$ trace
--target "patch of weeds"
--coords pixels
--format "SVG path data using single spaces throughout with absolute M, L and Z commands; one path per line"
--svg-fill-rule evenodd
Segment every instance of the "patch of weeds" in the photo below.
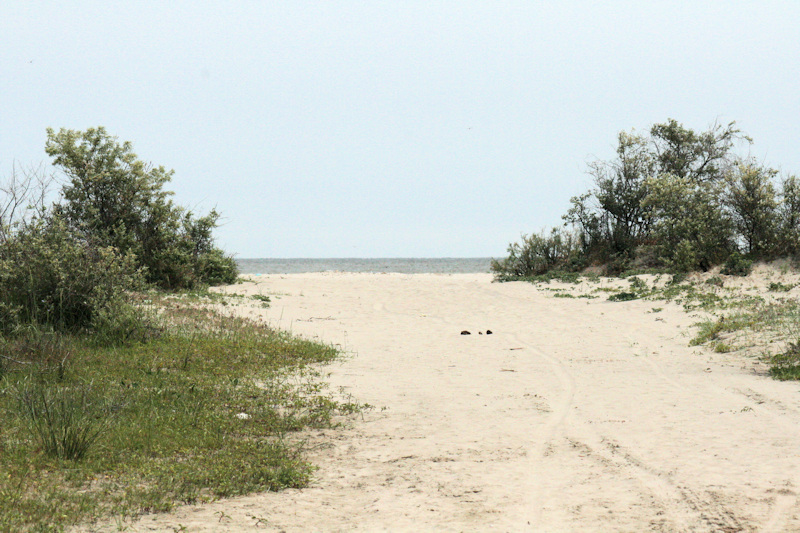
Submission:
M 589 294 L 580 294 L 582 295 L 578 295 L 577 298 L 588 299 L 595 299 L 599 298 L 598 296 Z
M 250 297 L 251 299 L 256 300 L 262 302 L 262 307 L 269 307 L 271 302 L 271 300 L 269 296 L 257 294 L 258 295 L 251 295 Z
M 624 279 L 636 276 L 652 274 L 653 275 L 660 275 L 664 271 L 656 268 L 640 268 L 638 269 L 634 269 L 626 270 L 622 272 L 618 275 L 619 278 Z
M 581 276 L 578 272 L 574 272 L 557 270 L 553 270 L 534 276 L 524 276 L 526 277 L 502 275 L 496 277 L 496 281 L 500 281 L 504 282 L 509 281 L 524 281 L 532 283 L 548 283 L 553 280 L 568 283 L 575 284 L 580 282 Z
M 756 332 L 763 337 L 768 331 L 781 336 L 787 327 L 793 330 L 800 318 L 797 301 L 766 304 L 762 301 L 740 306 L 740 310 L 733 314 L 714 320 L 708 320 L 695 325 L 699 328 L 697 334 L 689 344 L 693 346 L 704 344 L 710 341 L 718 341 L 721 334 L 725 332 L 740 332 L 745 331 Z
M 718 276 L 713 276 L 711 277 L 705 281 L 706 284 L 718 287 L 720 288 L 724 286 L 724 281 Z
M 631 276 L 627 278 L 631 289 L 627 291 L 621 291 L 611 295 L 608 299 L 610 301 L 629 301 L 644 298 L 650 295 L 651 292 L 648 287 L 645 281 L 637 276 Z
M 768 289 L 771 292 L 788 292 L 797 286 L 797 284 L 787 285 L 780 282 L 773 282 L 769 284 Z
M 698 332 L 694 338 L 689 342 L 690 346 L 697 346 L 713 340 L 717 340 L 720 333 L 727 331 L 731 331 L 731 320 L 726 321 L 724 317 L 723 317 L 715 321 L 706 321 L 698 324 Z
M 708 311 L 726 307 L 724 298 L 712 291 L 704 291 L 697 285 L 692 282 L 680 283 L 673 283 L 669 282 L 663 289 L 653 291 L 648 295 L 650 299 L 662 299 L 668 301 L 674 301 L 682 305 L 686 311 L 691 311 L 696 309 L 700 309 Z
M 720 341 L 721 342 L 716 342 L 714 345 L 714 352 L 719 353 L 728 353 L 734 350 L 733 349 L 730 345 L 729 345 L 725 343 Z
M 75 348 L 69 338 L 57 333 L 32 326 L 23 330 L 17 335 L 8 339 L 0 337 L 0 363 L 9 370 L 28 368 L 35 370 L 37 374 L 54 376 L 57 380 L 63 380 Z
M 186 303 L 194 303 L 203 305 L 208 304 L 215 304 L 225 306 L 231 305 L 238 301 L 240 302 L 250 298 L 240 293 L 225 293 L 213 291 L 204 286 L 188 290 L 181 291 L 166 295 L 162 293 L 155 293 L 151 295 L 155 302 L 166 300 L 173 301 L 177 300 Z
M 597 287 L 599 288 L 595 288 L 593 292 L 599 292 L 614 293 L 618 291 L 619 289 L 612 287 Z
M 653 307 L 650 312 L 653 313 L 659 313 L 664 310 L 663 309 L 662 307 Z
M 686 279 L 688 275 L 686 272 L 679 272 L 674 274 L 668 283 L 668 285 L 678 285 L 684 282 Z
M 640 278 L 636 276 L 631 276 L 628 280 L 630 284 L 630 288 L 632 292 L 640 293 L 641 294 L 647 292 L 648 288 L 645 282 Z
M 608 301 L 618 302 L 625 301 L 630 301 L 639 299 L 640 295 L 634 292 L 627 292 L 624 291 L 613 294 L 608 297 Z
M 554 294 L 553 293 L 553 297 L 558 298 L 575 298 L 574 294 L 563 292 L 559 292 Z
M 789 344 L 789 347 L 782 353 L 774 355 L 770 359 L 770 374 L 775 378 L 781 380 L 800 380 L 800 341 L 796 341 Z

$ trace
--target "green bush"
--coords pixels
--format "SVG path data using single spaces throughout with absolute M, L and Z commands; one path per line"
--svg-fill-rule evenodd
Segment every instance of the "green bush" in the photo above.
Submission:
M 12 333 L 30 324 L 43 325 L 59 331 L 74 331 L 90 329 L 97 326 L 102 316 L 122 313 L 128 306 L 126 293 L 140 286 L 141 278 L 131 255 L 122 256 L 113 248 L 95 245 L 72 232 L 60 218 L 32 223 L 0 245 L 0 333 Z
M 667 263 L 671 270 L 675 272 L 690 272 L 697 269 L 699 265 L 698 254 L 695 244 L 687 240 L 682 240 L 677 245 L 674 250 L 670 259 L 668 259 Z
M 778 199 L 772 182 L 777 170 L 765 168 L 752 161 L 747 161 L 736 164 L 727 177 L 727 186 L 724 197 L 725 203 L 729 207 L 737 232 L 742 238 L 748 255 L 761 258 L 770 258 L 776 251 L 779 233 Z
M 491 270 L 499 276 L 507 279 L 520 278 L 528 278 L 540 275 L 553 270 L 564 269 L 568 266 L 576 264 L 574 260 L 579 253 L 578 243 L 573 234 L 554 227 L 549 235 L 544 232 L 527 236 L 523 235 L 521 243 L 512 243 L 508 248 L 509 256 L 501 261 L 492 260 Z
M 783 178 L 781 182 L 781 201 L 778 208 L 778 243 L 776 247 L 778 255 L 786 255 L 796 257 L 800 254 L 800 179 L 793 175 L 790 175 Z
M 752 261 L 744 257 L 737 252 L 733 252 L 725 262 L 720 272 L 725 275 L 741 276 L 743 277 L 749 275 L 752 269 Z
M 653 219 L 651 237 L 657 245 L 664 265 L 675 271 L 709 270 L 713 266 L 723 261 L 734 247 L 735 233 L 731 222 L 719 199 L 720 183 L 711 181 L 697 182 L 687 177 L 681 177 L 670 174 L 663 174 L 649 181 L 649 193 L 643 202 L 650 207 Z
M 46 151 L 69 180 L 62 190 L 63 200 L 56 210 L 69 224 L 88 240 L 102 247 L 112 247 L 124 256 L 132 255 L 148 282 L 167 289 L 183 289 L 211 283 L 231 283 L 238 274 L 234 260 L 213 245 L 212 231 L 216 228 L 219 215 L 213 210 L 206 216 L 198 218 L 172 202 L 170 197 L 173 193 L 164 189 L 174 172 L 161 166 L 154 167 L 138 159 L 129 142 L 120 143 L 103 128 L 89 128 L 84 132 L 62 129 L 58 132 L 48 128 Z

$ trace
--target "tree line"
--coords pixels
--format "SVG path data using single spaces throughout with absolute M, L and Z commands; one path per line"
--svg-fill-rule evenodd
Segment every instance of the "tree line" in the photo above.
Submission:
M 510 279 L 530 277 L 556 270 L 579 271 L 591 266 L 602 268 L 606 274 L 617 274 L 630 269 L 659 269 L 680 272 L 707 270 L 720 264 L 730 273 L 745 273 L 753 261 L 799 256 L 800 252 L 800 180 L 794 175 L 784 175 L 747 155 L 738 155 L 737 149 L 749 146 L 753 141 L 734 124 L 714 125 L 704 132 L 696 132 L 671 119 L 666 122 L 653 125 L 647 133 L 619 132 L 615 157 L 608 161 L 594 161 L 588 167 L 594 186 L 585 194 L 571 198 L 571 207 L 563 217 L 564 225 L 538 234 L 524 235 L 521 242 L 509 244 L 508 257 L 492 262 L 492 270 L 501 278 Z

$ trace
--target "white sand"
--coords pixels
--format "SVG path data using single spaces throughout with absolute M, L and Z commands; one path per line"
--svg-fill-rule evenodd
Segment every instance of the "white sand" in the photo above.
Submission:
M 271 309 L 250 308 L 276 326 L 343 347 L 356 355 L 331 368 L 333 384 L 343 386 L 357 399 L 379 407 L 343 430 L 311 433 L 311 460 L 320 466 L 311 488 L 248 496 L 142 518 L 130 528 L 137 531 L 174 531 L 182 524 L 189 531 L 634 531 L 800 531 L 800 384 L 776 381 L 756 372 L 753 362 L 738 354 L 720 354 L 688 346 L 693 319 L 675 304 L 554 298 L 553 293 L 526 283 L 493 284 L 489 275 L 324 274 L 266 275 L 228 290 L 273 296 Z M 494 335 L 478 335 L 490 328 Z

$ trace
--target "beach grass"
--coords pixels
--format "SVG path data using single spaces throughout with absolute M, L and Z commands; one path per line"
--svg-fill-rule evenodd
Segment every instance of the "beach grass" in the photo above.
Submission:
M 799 284 L 770 281 L 760 290 L 741 290 L 724 275 L 713 274 L 690 277 L 683 273 L 649 272 L 631 272 L 617 278 L 604 278 L 612 285 L 593 287 L 591 295 L 571 289 L 577 281 L 585 281 L 584 288 L 598 283 L 597 276 L 563 278 L 558 272 L 523 280 L 540 285 L 555 298 L 581 298 L 602 296 L 610 302 L 623 302 L 635 300 L 644 300 L 677 303 L 688 313 L 699 313 L 703 318 L 694 324 L 694 333 L 689 342 L 690 346 L 705 346 L 717 353 L 737 352 L 744 356 L 759 360 L 766 365 L 769 374 L 779 380 L 800 380 L 800 301 L 788 294 Z M 554 280 L 564 284 L 554 289 L 548 286 Z M 651 313 L 661 312 L 664 307 L 653 307 Z
M 251 492 L 306 486 L 315 468 L 304 459 L 300 431 L 306 428 L 330 427 L 367 407 L 329 390 L 319 367 L 342 356 L 335 348 L 293 337 L 262 324 L 219 312 L 223 299 L 206 295 L 165 296 L 155 293 L 138 297 L 159 326 L 149 341 L 105 346 L 88 337 L 35 330 L 1 342 L 0 381 L 0 531 L 56 531 L 102 519 L 130 520 L 144 513 L 167 511 L 177 504 L 204 502 Z

